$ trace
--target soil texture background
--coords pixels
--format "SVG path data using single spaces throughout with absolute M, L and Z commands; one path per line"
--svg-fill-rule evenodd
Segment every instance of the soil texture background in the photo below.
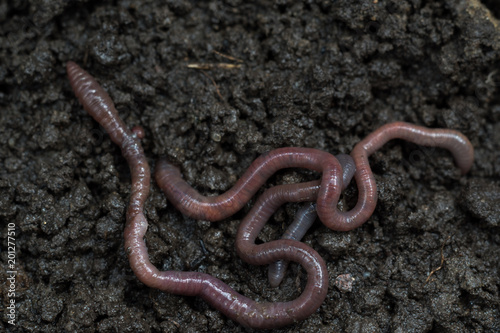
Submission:
M 475 162 L 471 172 L 462 177 L 448 151 L 421 147 L 395 139 L 369 159 L 378 185 L 379 203 L 372 217 L 361 227 L 350 232 L 333 232 L 317 222 L 303 239 L 327 261 L 330 283 L 326 300 L 310 318 L 275 332 L 500 332 L 500 49 L 499 2 L 470 0 L 274 1 L 88 1 L 0 0 L 0 132 L 1 332 L 254 332 L 235 324 L 199 298 L 170 295 L 144 286 L 131 272 L 123 246 L 123 231 L 130 187 L 130 172 L 123 156 L 100 126 L 86 114 L 72 92 L 65 71 L 65 63 L 73 59 L 95 77 L 110 94 L 127 126 L 141 125 L 145 129 L 144 150 L 152 167 L 157 159 L 164 156 L 180 167 L 186 180 L 205 195 L 227 191 L 259 154 L 281 146 L 311 147 L 334 153 L 349 153 L 356 143 L 383 124 L 399 120 L 435 128 L 453 128 L 465 134 L 475 146 Z M 150 224 L 146 238 L 151 261 L 162 270 L 195 270 L 213 274 L 244 295 L 260 301 L 283 301 L 297 298 L 306 282 L 305 270 L 293 264 L 281 286 L 275 290 L 268 285 L 266 267 L 253 267 L 239 260 L 233 245 L 238 224 L 253 203 L 231 218 L 217 223 L 188 219 L 174 209 L 154 182 L 145 210 Z M 277 212 L 258 238 L 263 242 L 278 239 L 301 205 L 288 203 Z M 9 297 L 7 225 L 15 224 L 15 297 Z M 319 176 L 302 170 L 283 170 L 271 178 L 265 186 L 315 179 Z M 355 279 L 351 291 L 342 291 L 335 286 L 336 277 L 350 273 Z M 353 207 L 358 196 L 354 181 L 343 194 L 344 206 Z M 15 326 L 8 323 L 8 304 L 15 299 Z

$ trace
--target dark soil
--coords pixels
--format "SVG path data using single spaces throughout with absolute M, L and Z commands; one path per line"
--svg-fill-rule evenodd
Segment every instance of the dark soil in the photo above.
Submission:
M 65 61 L 74 60 L 96 77 L 111 96 L 127 125 L 143 125 L 146 135 L 143 145 L 151 164 L 162 155 L 180 166 L 186 180 L 205 194 L 226 191 L 261 152 L 284 146 L 312 147 L 335 153 L 349 153 L 358 141 L 383 124 L 401 120 L 431 127 L 454 128 L 468 136 L 476 149 L 474 168 L 462 177 L 447 150 L 423 148 L 396 139 L 370 158 L 378 185 L 379 202 L 375 213 L 363 227 L 348 233 L 332 232 L 318 222 L 304 239 L 324 257 L 331 279 L 328 297 L 318 311 L 308 319 L 276 332 L 500 332 L 500 34 L 498 1 L 457 0 L 331 1 L 207 1 L 87 1 L 1 0 L 0 5 L 0 184 L 2 325 L 9 332 L 249 332 L 197 298 L 171 295 L 143 286 L 131 272 L 123 246 L 123 230 L 131 176 L 121 152 L 76 101 L 65 73 Z M 163 270 L 196 270 L 213 274 L 241 293 L 261 301 L 291 300 L 299 295 L 307 277 L 301 268 L 293 264 L 281 288 L 269 288 L 265 267 L 253 267 L 239 260 L 234 249 L 234 236 L 245 211 L 228 220 L 212 223 L 185 218 L 169 204 L 155 183 L 146 206 L 150 227 L 146 236 L 152 262 Z M 261 233 L 261 242 L 279 238 L 299 206 L 291 203 L 283 207 Z M 15 298 L 9 297 L 7 235 L 9 222 L 15 224 L 16 265 Z M 315 176 L 300 170 L 281 171 L 269 181 L 269 185 L 307 180 Z M 334 287 L 336 276 L 350 273 L 355 279 L 351 293 Z M 355 183 L 345 192 L 346 205 L 353 205 L 357 195 Z M 8 324 L 8 304 L 15 299 L 15 326 Z M 194 63 L 205 69 L 189 68 Z

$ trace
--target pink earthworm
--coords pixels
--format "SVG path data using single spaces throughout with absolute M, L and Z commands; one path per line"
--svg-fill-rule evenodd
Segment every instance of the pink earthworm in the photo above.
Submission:
M 253 253 L 262 253 L 259 249 L 264 245 L 284 241 L 284 239 L 256 245 L 255 240 L 265 224 L 276 210 L 283 204 L 287 202 L 295 202 L 312 201 L 316 200 L 321 186 L 321 181 L 312 181 L 303 183 L 279 185 L 268 189 L 258 198 L 247 215 L 244 218 L 239 227 L 236 238 L 236 249 L 241 258 L 247 262 L 253 264 L 259 264 L 255 261 Z M 292 244 L 303 244 L 295 240 L 288 239 L 286 240 Z
M 323 188 L 324 194 L 320 193 L 318 197 L 317 208 L 318 215 L 323 224 L 333 230 L 340 231 L 347 231 L 355 229 L 367 221 L 374 211 L 377 201 L 377 192 L 375 180 L 367 158 L 387 142 L 393 139 L 403 139 L 420 145 L 444 148 L 450 151 L 463 174 L 467 173 L 472 165 L 474 157 L 474 150 L 472 144 L 464 135 L 457 131 L 449 129 L 429 129 L 424 127 L 403 122 L 395 122 L 381 127 L 361 141 L 355 146 L 351 154 L 356 168 L 354 176 L 358 187 L 358 201 L 353 209 L 343 212 L 336 208 L 337 201 L 332 201 L 334 195 L 326 195 L 329 191 Z M 226 192 L 218 196 L 212 197 L 203 196 L 183 180 L 179 170 L 165 160 L 160 160 L 157 164 L 155 175 L 157 182 L 171 202 L 184 214 L 193 218 L 213 221 L 222 219 L 232 215 L 243 207 L 270 176 L 279 169 L 294 167 L 306 168 L 317 171 L 323 171 L 323 179 L 322 184 L 329 184 L 328 179 L 335 181 L 330 174 L 324 176 L 328 166 L 323 159 L 318 157 L 322 152 L 309 148 L 280 148 L 262 155 L 255 160 L 233 187 Z
M 143 212 L 145 201 L 149 192 L 150 171 L 139 140 L 145 136 L 143 130 L 137 126 L 130 132 L 119 117 L 110 98 L 92 77 L 73 62 L 68 62 L 67 69 L 73 90 L 88 113 L 106 129 L 112 141 L 119 145 L 130 167 L 132 176 L 132 189 L 125 230 L 125 246 L 133 272 L 144 284 L 169 292 L 184 295 L 198 295 L 232 319 L 246 326 L 264 328 L 279 327 L 304 318 L 317 308 L 326 294 L 324 279 L 325 265 L 316 252 L 300 242 L 289 240 L 279 240 L 256 246 L 253 238 L 258 225 L 264 223 L 266 219 L 262 219 L 256 224 L 240 228 L 244 234 L 237 240 L 239 254 L 251 263 L 264 264 L 283 259 L 299 262 L 308 271 L 308 281 L 304 292 L 294 301 L 283 303 L 257 303 L 236 293 L 220 281 L 206 274 L 194 272 L 160 272 L 150 263 L 144 239 L 148 224 Z M 240 209 L 272 173 L 279 169 L 287 167 L 302 167 L 322 172 L 322 181 L 310 186 L 310 190 L 299 190 L 303 184 L 284 185 L 277 187 L 289 201 L 307 201 L 317 197 L 317 209 L 319 217 L 325 225 L 335 230 L 350 230 L 364 223 L 373 212 L 377 199 L 375 182 L 368 163 L 368 156 L 388 141 L 395 138 L 405 139 L 418 144 L 441 147 L 450 150 L 463 174 L 469 170 L 473 161 L 473 149 L 466 137 L 456 131 L 443 129 L 428 129 L 418 126 L 399 122 L 383 126 L 358 144 L 351 154 L 356 166 L 355 178 L 359 188 L 358 204 L 349 212 L 340 212 L 336 207 L 342 185 L 339 162 L 332 155 L 314 149 L 300 148 L 284 148 L 275 150 L 259 157 L 231 190 L 220 196 L 208 200 L 201 196 L 182 180 L 178 169 L 163 161 L 158 162 L 157 177 L 167 195 L 182 212 L 189 216 L 212 220 L 221 219 Z M 268 215 L 281 200 L 271 191 L 270 200 L 262 211 Z M 249 216 L 250 221 L 260 216 Z
M 245 326 L 256 328 L 271 328 L 280 327 L 304 319 L 316 310 L 323 301 L 327 293 L 328 279 L 325 263 L 315 251 L 303 243 L 290 240 L 279 240 L 260 245 L 258 250 L 250 249 L 246 258 L 253 263 L 264 265 L 282 259 L 293 261 L 302 265 L 308 273 L 307 284 L 302 294 L 291 302 L 259 303 L 237 293 L 221 281 L 207 274 L 196 272 L 160 271 L 150 262 L 144 238 L 148 225 L 144 212 L 144 204 L 149 194 L 150 182 L 150 169 L 139 140 L 144 136 L 144 131 L 139 127 L 134 127 L 131 132 L 120 118 L 110 97 L 91 75 L 71 61 L 67 63 L 67 72 L 71 86 L 84 108 L 108 133 L 112 141 L 119 146 L 130 168 L 132 177 L 132 186 L 129 206 L 127 210 L 124 234 L 126 252 L 132 269 L 139 280 L 148 286 L 179 295 L 200 296 L 217 309 L 233 320 Z M 341 166 L 332 155 L 317 151 L 318 155 L 326 160 L 326 169 L 322 173 L 329 176 L 327 187 L 315 181 L 313 186 L 306 184 L 296 184 L 279 188 L 285 190 L 284 195 L 295 201 L 310 200 L 311 194 L 315 197 L 320 193 L 336 202 L 340 193 L 342 182 L 340 176 Z M 293 153 L 283 153 L 282 158 L 294 160 Z M 318 163 L 317 159 L 312 159 L 311 164 Z M 302 190 L 305 186 L 309 190 Z
M 305 204 L 298 210 L 292 223 L 281 237 L 283 239 L 288 239 L 300 241 L 317 218 L 316 204 L 311 202 Z M 343 185 L 342 190 L 345 190 L 353 178 L 355 171 L 355 166 L 354 161 L 350 155 L 344 154 L 339 154 L 335 156 L 341 165 L 343 172 Z M 268 279 L 272 287 L 278 287 L 285 275 L 288 264 L 288 262 L 286 261 L 281 260 L 269 265 L 268 270 Z
M 337 154 L 335 156 L 339 162 L 342 168 L 343 172 L 342 177 L 343 175 L 343 182 L 342 191 L 345 190 L 351 181 L 354 175 L 356 170 L 356 166 L 354 161 L 352 157 L 350 155 L 346 154 Z
M 286 168 L 305 168 L 315 171 L 322 172 L 322 179 L 318 202 L 322 202 L 322 207 L 331 207 L 335 206 L 340 196 L 342 185 L 342 169 L 336 158 L 331 154 L 312 148 L 304 148 L 288 147 L 273 150 L 263 154 L 255 160 L 231 189 L 221 195 L 212 197 L 202 195 L 183 180 L 179 169 L 164 159 L 159 160 L 156 165 L 155 178 L 158 184 L 162 189 L 170 202 L 185 215 L 195 219 L 217 221 L 229 217 L 241 209 L 267 180 L 272 175 L 278 170 Z
M 349 211 L 343 212 L 336 210 L 331 214 L 327 212 L 332 209 L 323 202 L 318 202 L 317 210 L 320 220 L 332 230 L 347 231 L 354 229 L 366 222 L 373 212 L 377 202 L 377 192 L 375 180 L 369 164 L 368 158 L 372 153 L 381 148 L 384 144 L 393 139 L 402 139 L 419 145 L 443 148 L 451 152 L 457 165 L 463 174 L 467 173 L 472 166 L 474 158 L 474 148 L 468 139 L 460 132 L 450 129 L 431 129 L 404 122 L 396 122 L 384 125 L 370 134 L 356 145 L 351 153 L 355 163 L 356 171 L 354 177 L 359 189 L 357 205 Z

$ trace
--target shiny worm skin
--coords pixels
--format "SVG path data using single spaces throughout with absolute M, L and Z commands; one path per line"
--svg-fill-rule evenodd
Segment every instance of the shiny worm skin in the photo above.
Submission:
M 337 210 L 335 215 L 325 216 L 327 207 L 320 207 L 324 202 L 318 202 L 318 216 L 322 222 L 333 230 L 348 231 L 358 227 L 368 220 L 374 211 L 377 201 L 377 192 L 375 180 L 369 164 L 368 158 L 372 153 L 381 148 L 384 144 L 393 139 L 402 139 L 418 145 L 447 149 L 451 152 L 457 165 L 463 174 L 467 173 L 472 166 L 474 159 L 474 149 L 468 138 L 458 131 L 450 129 L 431 129 L 404 122 L 394 122 L 382 126 L 370 134 L 356 145 L 351 153 L 356 166 L 355 179 L 359 191 L 357 205 L 348 212 L 341 212 Z
M 342 169 L 337 159 L 332 155 L 317 149 L 309 148 L 286 147 L 275 149 L 261 155 L 255 160 L 251 164 L 238 181 L 226 192 L 217 196 L 203 196 L 184 180 L 178 168 L 164 159 L 159 160 L 156 165 L 155 174 L 155 179 L 169 201 L 186 216 L 196 219 L 214 221 L 222 220 L 232 215 L 241 209 L 253 196 L 264 183 L 278 170 L 288 168 L 304 168 L 322 173 L 320 190 L 318 200 L 326 210 L 325 214 L 330 214 L 338 202 L 342 186 Z
M 113 142 L 119 146 L 131 170 L 132 184 L 130 200 L 126 216 L 126 224 L 124 232 L 125 247 L 132 270 L 141 282 L 150 287 L 174 294 L 189 296 L 199 296 L 230 318 L 244 326 L 255 328 L 274 328 L 284 326 L 306 318 L 318 308 L 326 296 L 328 285 L 328 275 L 324 261 L 313 249 L 302 243 L 290 240 L 279 240 L 260 245 L 257 251 L 253 247 L 247 255 L 255 263 L 263 265 L 283 259 L 299 263 L 309 273 L 305 289 L 297 299 L 287 302 L 270 303 L 266 302 L 258 303 L 236 292 L 221 281 L 208 274 L 196 272 L 160 271 L 150 262 L 144 238 L 148 225 L 144 212 L 144 203 L 149 194 L 150 182 L 150 170 L 139 140 L 145 133 L 137 126 L 131 132 L 120 118 L 110 97 L 93 77 L 71 60 L 66 67 L 69 80 L 74 91 L 84 108 L 107 132 Z M 320 193 L 336 202 L 338 198 L 342 184 L 340 163 L 331 155 L 324 152 L 321 157 L 326 158 L 327 170 L 323 171 L 333 180 L 327 187 L 316 182 L 312 191 L 301 191 L 302 184 L 294 184 L 295 189 L 288 187 L 283 188 L 292 201 L 307 201 L 313 191 L 315 196 Z M 286 153 L 283 158 L 294 159 L 292 154 Z
M 304 204 L 297 212 L 293 221 L 282 236 L 281 239 L 289 239 L 299 241 L 303 238 L 307 231 L 312 225 L 317 218 L 316 203 L 310 202 Z M 355 166 L 354 161 L 350 155 L 344 154 L 339 154 L 335 156 L 341 165 L 343 172 L 343 183 L 342 190 L 345 190 L 353 178 L 355 171 Z M 286 261 L 280 260 L 268 266 L 268 278 L 269 282 L 272 287 L 278 287 L 285 275 L 288 264 Z
M 319 194 L 317 204 L 317 214 L 324 225 L 333 230 L 340 231 L 350 231 L 360 226 L 367 221 L 375 209 L 378 197 L 375 180 L 369 164 L 368 157 L 387 142 L 393 139 L 402 139 L 419 145 L 443 148 L 451 151 L 457 165 L 464 175 L 471 168 L 474 158 L 474 149 L 469 140 L 460 132 L 449 129 L 431 129 L 416 125 L 403 122 L 394 122 L 383 126 L 377 129 L 356 145 L 351 153 L 356 169 L 354 175 L 358 189 L 358 200 L 355 206 L 351 210 L 343 212 L 336 208 L 337 202 L 332 201 L 333 197 L 338 198 L 338 192 L 335 196 L 328 189 L 329 179 L 333 182 L 342 183 L 325 174 L 329 167 L 322 157 L 324 153 L 315 149 L 307 148 L 279 148 L 258 157 L 250 166 L 232 188 L 218 196 L 203 196 L 182 179 L 179 169 L 165 160 L 160 160 L 157 164 L 155 172 L 155 178 L 169 200 L 184 214 L 193 218 L 214 221 L 226 218 L 242 208 L 270 176 L 279 169 L 296 167 L 309 169 L 323 173 L 323 193 Z
M 237 240 L 237 251 L 244 259 L 257 264 L 266 264 L 280 260 L 296 261 L 308 271 L 307 285 L 303 293 L 294 301 L 282 303 L 257 303 L 235 292 L 222 282 L 206 274 L 194 272 L 160 272 L 150 263 L 143 237 L 148 225 L 143 212 L 144 203 L 149 192 L 150 171 L 139 140 L 145 135 L 139 127 L 129 131 L 119 116 L 109 96 L 90 75 L 73 62 L 68 62 L 67 71 L 73 90 L 88 113 L 105 128 L 113 142 L 119 145 L 130 167 L 132 176 L 132 189 L 125 230 L 125 245 L 133 271 L 142 282 L 149 286 L 173 293 L 184 295 L 199 295 L 229 317 L 245 326 L 260 328 L 280 327 L 305 318 L 317 309 L 326 295 L 325 276 L 326 269 L 324 263 L 314 250 L 300 242 L 284 239 L 258 245 L 253 243 L 260 227 L 267 219 L 262 217 L 269 216 L 284 200 L 296 202 L 317 200 L 317 210 L 320 220 L 330 229 L 346 231 L 354 229 L 364 223 L 374 211 L 377 199 L 375 180 L 368 163 L 368 157 L 388 141 L 395 138 L 404 139 L 417 144 L 444 148 L 451 151 L 462 173 L 467 173 L 473 162 L 473 148 L 467 138 L 457 131 L 444 129 L 429 129 L 419 126 L 401 122 L 384 125 L 357 144 L 351 154 L 356 168 L 355 177 L 359 192 L 357 205 L 348 212 L 340 212 L 336 206 L 343 185 L 340 164 L 332 155 L 311 148 L 281 148 L 260 156 L 250 167 L 232 189 L 217 197 L 203 197 L 182 180 L 179 170 L 165 161 L 158 162 L 156 172 L 157 180 L 169 198 L 185 215 L 202 219 L 215 220 L 224 218 L 239 210 L 268 178 L 278 169 L 290 167 L 303 167 L 323 173 L 321 182 L 277 186 L 268 192 L 266 202 L 258 200 L 256 215 L 250 215 L 240 227 Z
M 297 241 L 300 241 L 307 231 L 313 224 L 317 217 L 316 206 L 316 202 L 310 202 L 305 204 L 298 210 L 292 223 L 282 236 L 281 239 L 289 239 Z M 280 260 L 269 265 L 268 270 L 268 279 L 271 287 L 278 287 L 284 278 L 289 262 L 282 260 Z

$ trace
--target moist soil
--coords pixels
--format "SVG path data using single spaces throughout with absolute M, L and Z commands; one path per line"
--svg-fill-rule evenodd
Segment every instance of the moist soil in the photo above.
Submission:
M 500 266 L 500 51 L 499 2 L 494 0 L 312 1 L 157 1 L 85 1 L 1 0 L 0 5 L 0 182 L 2 331 L 15 332 L 253 332 L 228 319 L 199 298 L 172 295 L 144 286 L 132 273 L 123 247 L 123 232 L 130 188 L 130 173 L 124 158 L 101 127 L 84 111 L 73 94 L 65 72 L 65 63 L 72 59 L 97 78 L 111 96 L 127 126 L 141 125 L 145 130 L 144 149 L 151 166 L 162 156 L 179 166 L 186 180 L 204 194 L 219 194 L 230 188 L 259 154 L 282 146 L 311 147 L 334 153 L 349 153 L 357 142 L 383 124 L 398 121 L 460 130 L 475 146 L 475 163 L 469 174 L 461 175 L 448 151 L 423 147 L 394 139 L 369 158 L 378 185 L 379 201 L 373 216 L 363 226 L 350 232 L 332 232 L 318 221 L 303 239 L 328 263 L 329 293 L 320 308 L 311 317 L 275 332 L 500 332 L 499 270 Z M 302 291 L 307 277 L 303 269 L 292 264 L 280 288 L 269 287 L 266 267 L 254 267 L 239 260 L 234 248 L 236 230 L 252 202 L 230 219 L 214 223 L 186 218 L 172 207 L 154 182 L 145 208 L 150 225 L 146 238 L 151 260 L 161 270 L 201 271 L 217 276 L 239 292 L 258 301 L 283 301 L 295 299 Z M 259 243 L 279 238 L 301 205 L 289 203 L 280 209 L 259 236 Z M 317 174 L 301 170 L 282 170 L 270 179 L 265 187 L 317 178 Z M 15 297 L 9 296 L 8 225 L 15 225 Z M 353 207 L 358 197 L 354 181 L 343 194 L 342 207 Z M 336 279 L 349 273 L 355 279 L 351 288 L 336 288 Z M 15 300 L 15 326 L 8 323 L 9 301 Z

